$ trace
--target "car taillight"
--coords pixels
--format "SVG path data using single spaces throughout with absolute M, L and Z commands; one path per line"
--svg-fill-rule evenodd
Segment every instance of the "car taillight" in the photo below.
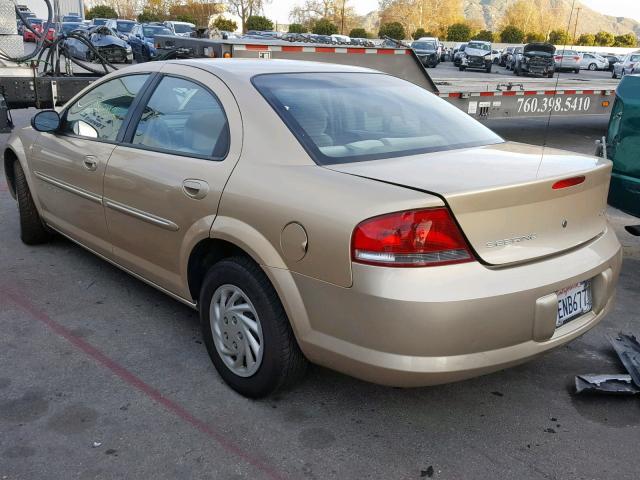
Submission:
M 434 266 L 468 262 L 474 260 L 470 249 L 447 208 L 440 207 L 435 208 L 398 212 L 371 218 L 358 224 L 353 232 L 352 243 L 352 258 L 355 262 L 374 265 L 397 267 L 413 267 Z
M 561 189 L 566 188 L 580 184 L 585 181 L 585 176 L 577 176 L 557 181 L 552 185 L 552 189 Z
M 577 61 L 581 60 L 580 59 L 580 57 L 578 56 L 574 56 L 573 59 Z

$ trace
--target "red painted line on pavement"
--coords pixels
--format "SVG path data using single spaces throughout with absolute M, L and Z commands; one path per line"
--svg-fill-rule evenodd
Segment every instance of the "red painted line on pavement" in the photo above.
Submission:
M 233 442 L 225 438 L 224 434 L 219 432 L 203 421 L 195 417 L 179 404 L 166 397 L 158 390 L 144 381 L 98 349 L 75 334 L 40 310 L 25 297 L 8 289 L 5 285 L 0 285 L 0 304 L 10 302 L 27 312 L 30 316 L 44 324 L 55 333 L 69 342 L 101 365 L 109 370 L 123 381 L 186 422 L 195 428 L 213 439 L 228 452 L 233 454 L 264 474 L 270 479 L 284 480 L 286 477 L 270 466 L 246 452 Z

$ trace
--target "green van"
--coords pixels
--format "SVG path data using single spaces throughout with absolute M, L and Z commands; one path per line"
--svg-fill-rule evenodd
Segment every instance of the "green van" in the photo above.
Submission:
M 616 98 L 613 106 L 606 137 L 606 149 L 600 141 L 597 152 L 601 157 L 606 150 L 606 155 L 613 163 L 613 169 L 608 200 L 609 204 L 629 214 L 640 217 L 640 75 L 625 75 L 616 90 Z

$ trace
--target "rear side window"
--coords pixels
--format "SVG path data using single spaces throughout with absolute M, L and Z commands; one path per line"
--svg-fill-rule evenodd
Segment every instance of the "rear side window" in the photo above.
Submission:
M 181 78 L 173 77 L 163 77 L 144 109 L 132 140 L 134 145 L 182 154 L 216 158 L 220 159 L 226 156 L 229 145 L 229 129 L 226 115 L 217 97 L 203 86 Z
M 137 74 L 135 75 L 123 76 L 106 82 L 94 88 L 77 100 L 66 112 L 63 132 L 89 138 L 108 141 L 115 141 L 119 131 L 134 99 L 148 78 L 148 74 Z
M 501 138 L 462 111 L 416 85 L 392 76 L 372 73 L 307 73 L 301 74 L 276 74 L 260 75 L 253 78 L 253 83 L 280 116 L 317 164 L 341 163 L 398 157 L 423 153 L 499 143 L 504 142 Z

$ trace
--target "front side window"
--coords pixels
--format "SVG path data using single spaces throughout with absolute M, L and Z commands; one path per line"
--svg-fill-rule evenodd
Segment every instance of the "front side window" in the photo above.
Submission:
M 92 89 L 69 107 L 64 116 L 63 132 L 84 137 L 108 141 L 115 141 L 119 131 L 134 99 L 148 78 L 148 74 L 138 74 L 119 77 L 106 82 Z
M 229 130 L 226 115 L 218 99 L 207 89 L 193 82 L 178 77 L 166 77 L 161 80 L 145 108 L 135 132 L 132 143 L 139 146 L 190 155 L 209 157 L 220 159 L 226 156 L 229 144 Z
M 342 163 L 396 157 L 504 142 L 501 138 L 465 113 L 416 85 L 389 75 L 362 73 L 307 73 L 301 74 L 277 74 L 259 75 L 253 78 L 254 85 L 276 111 L 314 160 L 320 164 Z

